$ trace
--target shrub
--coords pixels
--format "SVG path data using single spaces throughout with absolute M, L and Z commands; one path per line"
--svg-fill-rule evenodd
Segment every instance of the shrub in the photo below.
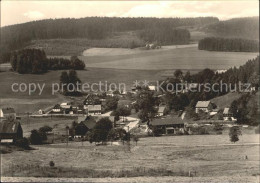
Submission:
M 56 164 L 52 161 L 50 161 L 49 164 L 50 167 L 54 167 L 55 165 Z
M 24 138 L 16 140 L 15 145 L 22 148 L 27 149 L 29 149 L 29 140 L 28 139 L 24 137 Z
M 40 145 L 44 142 L 43 141 L 47 140 L 47 136 L 45 132 L 40 132 L 34 129 L 34 130 L 31 131 L 30 140 L 31 144 L 36 145 Z
M 239 137 L 237 136 L 242 135 L 241 129 L 237 126 L 234 126 L 230 128 L 229 131 L 230 141 L 235 143 L 235 142 L 239 141 Z
M 46 132 L 44 133 L 51 132 L 53 129 L 49 126 L 46 125 L 44 126 L 40 128 L 39 127 L 39 132 Z

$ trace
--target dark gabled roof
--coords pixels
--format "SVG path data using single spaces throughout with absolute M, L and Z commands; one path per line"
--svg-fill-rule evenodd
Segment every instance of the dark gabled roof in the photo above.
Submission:
M 93 129 L 96 124 L 96 122 L 95 118 L 91 116 L 88 116 L 84 118 L 86 119 L 82 121 L 78 124 L 83 124 L 89 129 Z
M 2 111 L 5 115 L 6 114 L 15 113 L 15 110 L 12 108 L 3 108 Z
M 156 126 L 170 125 L 179 124 L 184 124 L 184 122 L 180 119 L 176 118 L 172 118 L 170 117 L 168 118 L 163 118 L 155 119 L 150 122 L 151 125 Z
M 52 108 L 55 109 L 61 109 L 61 106 L 58 104 L 57 104 Z
M 0 124 L 0 134 L 12 134 L 17 133 L 18 127 L 20 126 L 20 122 L 15 120 L 14 121 L 10 121 L 4 120 L 5 121 L 1 121 Z

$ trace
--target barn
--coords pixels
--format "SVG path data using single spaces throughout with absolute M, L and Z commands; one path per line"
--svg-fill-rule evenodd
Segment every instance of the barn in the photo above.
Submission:
M 0 123 L 0 138 L 1 142 L 14 142 L 18 139 L 24 138 L 23 137 L 23 131 L 20 122 L 16 120 L 11 121 L 5 120 L 1 122 Z

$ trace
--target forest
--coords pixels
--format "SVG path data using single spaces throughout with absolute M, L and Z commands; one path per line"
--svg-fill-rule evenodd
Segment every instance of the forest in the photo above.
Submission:
M 259 50 L 259 41 L 257 40 L 250 40 L 238 38 L 228 38 L 212 37 L 208 37 L 199 41 L 198 47 L 200 50 L 217 51 L 222 51 L 241 52 L 258 52 Z
M 230 37 L 248 39 L 259 40 L 259 17 L 248 17 L 244 18 L 234 18 L 229 20 L 216 22 L 212 22 L 212 23 L 203 27 L 202 30 L 208 33 L 210 33 L 216 36 L 217 37 Z
M 43 50 L 35 49 L 24 49 L 22 50 L 16 51 L 11 54 L 10 60 L 12 68 L 12 70 L 21 74 L 39 74 L 47 72 L 49 70 L 63 70 L 67 69 L 82 70 L 86 67 L 83 61 L 79 60 L 76 56 L 72 56 L 70 60 L 69 59 L 57 58 L 47 58 L 45 53 Z
M 144 41 L 149 42 L 156 42 L 161 45 L 180 44 L 188 44 L 190 40 L 190 32 L 186 29 L 174 29 L 174 30 L 170 27 L 168 26 L 164 26 L 166 27 L 158 28 L 148 29 L 141 31 L 140 36 Z
M 172 30 L 181 26 L 202 26 L 214 22 L 219 22 L 218 18 L 212 17 L 186 18 L 124 18 L 92 17 L 86 17 L 88 18 L 72 19 L 69 18 L 65 19 L 51 19 L 36 21 L 3 27 L 1 29 L 1 55 L 0 60 L 3 62 L 9 59 L 11 51 L 23 48 L 29 44 L 31 40 L 46 39 L 56 39 L 85 38 L 95 40 L 99 39 L 100 40 L 109 37 L 115 32 L 134 31 L 145 31 L 150 30 L 148 36 L 144 36 L 141 32 L 140 36 L 151 42 L 155 40 L 152 34 L 157 34 L 158 29 L 165 27 L 170 27 Z M 169 39 L 176 43 L 176 39 L 180 40 L 180 38 L 172 37 L 181 35 L 180 31 L 173 31 L 173 33 L 169 35 Z M 190 36 L 186 33 L 181 36 L 186 40 L 180 42 L 185 42 L 190 38 L 184 35 Z M 163 42 L 167 39 L 167 35 L 164 35 Z M 161 35 L 166 31 L 162 30 L 158 35 Z

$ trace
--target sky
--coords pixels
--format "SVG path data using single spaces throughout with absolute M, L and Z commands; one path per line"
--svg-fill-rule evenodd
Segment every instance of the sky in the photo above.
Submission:
M 51 1 L 46 0 L 38 1 L 32 0 L 28 1 L 18 0 L 20 1 L 10 0 L 1 0 L 1 27 L 9 25 L 44 19 L 67 18 L 77 18 L 93 16 L 123 17 L 156 17 L 160 18 L 165 17 L 199 17 L 212 16 L 217 17 L 222 20 L 239 17 L 244 17 L 259 16 L 259 0 L 236 1 L 232 0 L 226 1 L 204 1 L 195 1 L 191 0 L 187 1 L 180 0 L 170 1 L 100 1 L 67 1 L 69 0 Z

